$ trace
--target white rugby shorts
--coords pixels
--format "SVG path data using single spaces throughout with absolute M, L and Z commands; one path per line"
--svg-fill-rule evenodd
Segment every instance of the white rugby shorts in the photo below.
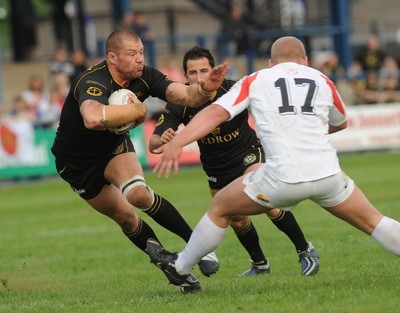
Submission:
M 265 207 L 274 208 L 280 208 L 286 210 L 291 210 L 300 202 L 307 199 L 311 200 L 323 207 L 331 207 L 340 203 L 347 199 L 351 194 L 354 189 L 354 181 L 342 171 L 338 173 L 321 179 L 308 182 L 290 183 L 283 182 L 272 176 L 264 165 L 257 170 L 246 174 L 243 179 L 243 183 L 245 186 L 244 191 L 252 200 Z

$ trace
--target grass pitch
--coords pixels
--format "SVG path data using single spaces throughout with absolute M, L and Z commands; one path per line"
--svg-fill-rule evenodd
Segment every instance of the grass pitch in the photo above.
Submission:
M 149 261 L 148 257 L 129 242 L 114 222 L 96 212 L 70 190 L 67 184 L 56 178 L 31 184 L 0 186 L 0 312 L 150 312 L 154 313 L 223 312 L 396 312 L 400 306 L 400 259 L 388 253 L 372 239 L 308 201 L 301 204 L 293 211 L 308 240 L 313 242 L 320 254 L 321 270 L 315 277 L 300 276 L 300 268 L 294 246 L 265 216 L 251 217 L 259 233 L 261 245 L 271 264 L 271 275 L 239 278 L 238 274 L 249 268 L 248 256 L 230 229 L 217 251 L 221 264 L 220 272 L 209 278 L 203 277 L 198 268 L 193 269 L 205 288 L 202 293 L 182 296 L 177 287 L 168 284 L 164 275 Z M 400 153 L 372 153 L 340 155 L 342 168 L 355 180 L 373 204 L 386 215 L 400 220 Z M 150 171 L 145 174 L 148 182 L 156 192 L 173 202 L 193 228 L 208 207 L 210 198 L 205 177 L 200 167 L 181 168 L 179 175 L 171 177 L 168 181 L 158 178 Z M 148 222 L 168 249 L 180 251 L 185 244 L 181 239 L 163 229 L 139 211 L 140 216 Z

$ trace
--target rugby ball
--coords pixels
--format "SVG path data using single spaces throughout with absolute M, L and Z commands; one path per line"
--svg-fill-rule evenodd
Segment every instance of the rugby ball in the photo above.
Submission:
M 108 100 L 109 105 L 120 105 L 127 104 L 129 99 L 127 94 L 132 94 L 135 96 L 133 92 L 127 89 L 120 89 L 115 91 L 110 95 L 110 96 Z M 118 135 L 123 134 L 136 127 L 138 123 L 137 121 L 133 121 L 123 125 L 113 128 L 108 128 L 109 131 L 113 133 Z

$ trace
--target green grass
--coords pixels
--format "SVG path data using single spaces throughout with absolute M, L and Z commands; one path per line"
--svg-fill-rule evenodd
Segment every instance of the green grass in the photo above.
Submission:
M 352 312 L 397 312 L 400 306 L 400 260 L 387 252 L 371 238 L 307 201 L 295 208 L 294 213 L 306 236 L 318 249 L 321 260 L 321 272 L 313 277 L 302 277 L 293 244 L 264 216 L 256 216 L 252 218 L 258 230 L 262 246 L 271 263 L 271 274 L 257 277 L 237 277 L 249 267 L 248 257 L 231 230 L 217 251 L 221 264 L 218 274 L 208 278 L 202 276 L 197 267 L 193 271 L 200 279 L 205 290 L 201 293 L 183 296 L 176 286 L 169 285 L 165 277 L 154 265 L 150 264 L 147 256 L 135 247 L 124 237 L 115 223 L 96 212 L 70 190 L 66 183 L 55 178 L 35 183 L 0 187 L 0 312 L 172 312 L 176 313 L 201 312 Z M 357 183 L 371 200 L 384 214 L 400 220 L 400 153 L 366 153 L 341 155 L 341 166 Z M 206 180 L 200 167 L 181 168 L 180 174 L 167 180 L 159 179 L 150 171 L 146 173 L 147 180 L 154 190 L 176 205 L 190 224 L 194 227 L 210 203 Z M 172 250 L 181 250 L 184 245 L 183 241 L 160 227 L 143 214 L 138 213 L 153 227 L 165 246 Z

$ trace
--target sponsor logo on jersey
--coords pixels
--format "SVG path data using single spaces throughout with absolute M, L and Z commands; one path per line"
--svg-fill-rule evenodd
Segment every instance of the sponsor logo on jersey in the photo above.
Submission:
M 125 140 L 111 153 L 117 155 L 122 153 L 126 151 L 127 151 L 126 148 L 127 144 Z
M 86 192 L 85 189 L 78 189 L 74 188 L 74 192 L 79 195 L 84 194 Z
M 199 141 L 203 144 L 219 144 L 229 142 L 239 137 L 239 128 L 234 131 L 228 134 L 220 135 L 220 127 L 217 127 L 210 133 L 214 136 L 209 136 L 201 138 Z
M 88 80 L 84 83 L 94 85 L 98 85 L 100 86 L 106 90 L 107 90 L 107 87 L 100 83 L 96 81 L 90 80 Z
M 216 183 L 217 182 L 217 178 L 213 176 L 207 176 L 207 179 L 212 182 Z
M 158 121 L 156 125 L 156 127 L 160 125 L 164 122 L 165 119 L 164 114 L 161 114 Z
M 254 163 L 256 160 L 256 155 L 252 153 L 251 153 L 247 155 L 246 155 L 243 160 L 243 165 L 247 166 L 248 165 Z
M 270 202 L 270 199 L 266 196 L 262 194 L 258 194 L 257 193 L 256 198 L 264 202 Z
M 95 87 L 89 87 L 86 91 L 87 94 L 94 96 L 100 96 L 104 93 L 99 88 Z
M 137 98 L 139 99 L 139 98 L 144 96 L 144 94 L 143 93 L 139 91 L 140 92 L 134 93 Z
M 214 129 L 211 133 L 215 136 L 219 134 L 220 134 L 220 127 L 218 127 Z

